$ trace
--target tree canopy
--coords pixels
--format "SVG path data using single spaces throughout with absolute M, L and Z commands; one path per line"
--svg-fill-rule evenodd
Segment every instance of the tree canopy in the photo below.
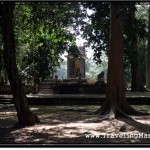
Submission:
M 14 13 L 15 17 L 15 21 L 14 23 L 15 27 L 14 29 L 16 37 L 17 46 L 18 66 L 20 69 L 22 75 L 27 76 L 32 76 L 36 74 L 35 80 L 37 83 L 40 77 L 43 81 L 47 77 L 51 77 L 57 66 L 59 66 L 61 61 L 60 55 L 69 50 L 70 47 L 74 45 L 75 47 L 75 39 L 74 34 L 70 33 L 69 27 L 78 21 L 79 16 L 76 16 L 76 14 L 79 14 L 80 9 L 77 2 L 69 3 L 71 2 L 40 2 L 36 3 L 32 2 L 17 2 Z

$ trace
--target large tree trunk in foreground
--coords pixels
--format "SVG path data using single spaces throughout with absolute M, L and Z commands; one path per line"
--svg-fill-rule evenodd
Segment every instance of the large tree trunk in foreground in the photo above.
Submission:
M 21 125 L 26 125 L 24 126 L 33 125 L 37 122 L 39 122 L 39 121 L 36 115 L 33 114 L 30 110 L 27 103 L 27 98 L 24 91 L 22 86 L 20 77 L 19 76 L 17 67 L 16 63 L 15 48 L 14 34 L 13 29 L 13 14 L 14 6 L 15 6 L 14 2 L 3 2 L 3 5 L 1 2 L 1 11 L 2 29 L 3 34 L 4 50 L 3 55 L 6 69 L 11 87 L 13 95 L 13 97 L 17 113 L 18 119 L 18 123 Z
M 146 65 L 146 86 L 149 91 L 150 89 L 150 7 L 149 5 L 148 16 L 149 14 L 149 19 L 148 32 L 148 39 L 147 52 Z
M 123 43 L 123 27 L 122 22 L 117 12 L 120 8 L 119 9 L 120 6 L 115 4 L 111 6 L 111 26 L 110 45 L 109 57 L 108 66 L 107 83 L 106 96 L 106 100 L 99 110 L 96 111 L 96 114 L 105 115 L 109 118 L 114 118 L 118 116 L 118 115 L 122 115 L 126 116 L 131 114 L 136 115 L 141 113 L 137 111 L 132 108 L 128 103 L 125 98 L 125 80 L 124 76 L 123 57 L 123 48 L 124 50 Z

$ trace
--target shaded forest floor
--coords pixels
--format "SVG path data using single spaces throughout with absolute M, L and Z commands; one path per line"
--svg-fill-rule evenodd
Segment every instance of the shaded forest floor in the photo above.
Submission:
M 112 120 L 101 120 L 101 117 L 90 114 L 99 108 L 99 106 L 76 106 L 78 105 L 70 106 L 30 106 L 32 111 L 37 114 L 41 121 L 41 124 L 37 124 L 34 126 L 29 127 L 19 128 L 13 126 L 17 121 L 16 112 L 12 104 L 0 104 L 0 144 L 133 144 L 137 143 L 144 144 L 142 143 L 150 144 L 150 116 L 132 116 L 133 119 L 127 119 L 123 118 Z M 137 109 L 142 110 L 150 110 L 150 106 L 143 105 L 141 106 L 133 106 Z M 107 136 L 111 136 L 111 138 L 107 137 L 103 137 L 103 135 Z M 114 137 L 119 135 L 119 138 Z M 137 136 L 140 135 L 140 137 Z

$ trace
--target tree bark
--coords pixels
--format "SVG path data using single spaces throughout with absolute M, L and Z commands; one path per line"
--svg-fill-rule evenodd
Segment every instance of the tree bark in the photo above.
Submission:
M 135 10 L 134 10 L 130 13 L 131 17 L 131 24 L 130 22 L 131 27 L 130 27 L 132 32 L 131 39 L 131 49 L 132 51 L 130 56 L 131 66 L 131 91 L 138 92 L 143 92 L 145 90 L 144 87 L 143 79 L 142 78 L 140 65 L 138 57 L 139 56 L 138 47 L 138 37 L 136 27 L 136 21 L 135 14 Z
M 5 2 L 1 3 L 1 12 L 2 30 L 4 46 L 4 49 L 3 54 L 5 66 L 12 91 L 16 110 L 17 112 L 18 122 L 19 124 L 24 126 L 33 125 L 37 122 L 39 122 L 39 120 L 37 116 L 33 114 L 30 110 L 27 102 L 27 98 L 24 91 L 22 86 L 21 79 L 20 79 L 16 63 L 15 48 L 15 41 L 13 29 L 13 13 L 15 5 L 15 3 L 13 2 Z
M 146 62 L 146 86 L 149 91 L 150 89 L 150 5 L 148 11 L 149 19 L 148 32 L 148 41 L 147 50 L 147 54 L 146 57 L 147 55 Z
M 118 14 L 118 12 L 121 8 L 120 7 L 122 6 L 115 4 L 113 5 L 111 5 L 111 13 L 110 11 L 111 17 L 111 24 L 110 43 L 109 57 L 108 64 L 107 84 L 106 95 L 106 100 L 102 106 L 101 107 L 101 108 L 96 111 L 96 114 L 108 116 L 106 117 L 111 118 L 115 118 L 119 115 L 123 115 L 126 116 L 132 114 L 134 115 L 137 114 L 139 115 L 140 113 L 132 108 L 128 103 L 125 98 L 125 80 L 124 76 L 123 57 L 123 48 L 124 50 L 123 43 L 123 25 L 121 19 Z

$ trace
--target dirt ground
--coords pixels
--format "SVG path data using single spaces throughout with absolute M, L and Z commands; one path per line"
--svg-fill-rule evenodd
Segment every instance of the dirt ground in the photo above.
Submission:
M 133 119 L 129 119 L 121 118 L 113 120 L 101 120 L 101 116 L 97 116 L 90 114 L 99 108 L 99 106 L 39 106 L 31 106 L 31 110 L 36 114 L 37 114 L 41 121 L 41 124 L 37 124 L 33 126 L 21 128 L 15 127 L 14 126 L 17 122 L 16 112 L 12 104 L 4 105 L 0 105 L 0 145 L 6 144 L 6 146 L 10 144 L 42 144 L 52 144 L 56 145 L 61 144 L 93 144 L 105 145 L 113 144 L 117 145 L 118 144 L 132 144 L 130 145 L 138 144 L 142 145 L 143 144 L 150 144 L 150 116 L 132 116 Z M 149 106 L 136 106 L 137 109 L 144 109 L 149 110 Z

